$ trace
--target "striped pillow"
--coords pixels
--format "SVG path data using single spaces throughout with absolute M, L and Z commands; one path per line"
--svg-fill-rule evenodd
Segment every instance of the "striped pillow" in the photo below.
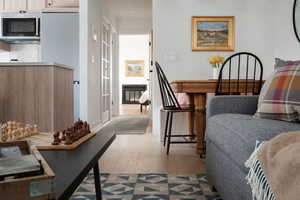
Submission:
M 284 66 L 279 66 L 276 70 L 271 78 L 267 81 L 265 86 L 262 90 L 259 100 L 258 109 L 255 115 L 256 117 L 263 118 L 295 122 L 300 120 L 300 62 L 291 61 L 287 61 Z

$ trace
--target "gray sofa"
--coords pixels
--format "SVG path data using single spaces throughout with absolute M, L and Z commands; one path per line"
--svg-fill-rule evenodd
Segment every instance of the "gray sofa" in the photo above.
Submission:
M 253 114 L 256 112 L 258 99 L 258 96 L 220 96 L 212 98 L 208 103 L 207 108 L 207 117 L 206 140 L 207 149 L 206 162 L 208 170 L 208 176 L 210 184 L 216 188 L 223 200 L 251 200 L 252 196 L 250 188 L 245 179 L 248 172 L 244 165 L 245 162 L 253 151 L 257 140 L 260 141 L 268 140 L 283 132 L 300 130 L 300 124 L 281 121 L 262 119 L 257 119 L 253 118 Z

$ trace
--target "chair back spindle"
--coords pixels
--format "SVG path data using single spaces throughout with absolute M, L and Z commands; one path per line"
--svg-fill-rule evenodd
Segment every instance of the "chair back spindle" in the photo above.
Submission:
M 171 110 L 176 109 L 180 110 L 181 108 L 181 107 L 170 85 L 161 67 L 158 62 L 155 63 L 157 74 L 160 90 L 163 106 L 164 110 Z
M 218 95 L 240 95 L 242 94 L 247 95 L 251 92 L 251 95 L 255 95 L 259 94 L 262 86 L 263 70 L 263 65 L 260 59 L 255 55 L 251 53 L 247 52 L 241 52 L 235 54 L 231 56 L 225 61 L 221 67 L 216 89 L 215 94 Z M 237 65 L 237 69 L 233 66 Z

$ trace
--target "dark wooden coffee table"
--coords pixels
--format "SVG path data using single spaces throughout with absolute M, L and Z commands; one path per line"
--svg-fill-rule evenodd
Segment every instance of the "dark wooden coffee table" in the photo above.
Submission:
M 54 172 L 56 177 L 55 180 L 55 188 L 58 200 L 66 200 L 70 198 L 77 188 L 88 174 L 92 168 L 93 169 L 94 175 L 96 194 L 97 200 L 102 200 L 101 193 L 100 174 L 98 161 L 114 140 L 116 136 L 112 127 L 106 127 L 101 130 L 92 138 L 74 150 L 64 150 L 56 151 L 42 150 L 40 151 Z

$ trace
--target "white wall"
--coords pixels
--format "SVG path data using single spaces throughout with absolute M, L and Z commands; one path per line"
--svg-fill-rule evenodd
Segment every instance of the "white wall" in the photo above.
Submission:
M 105 9 L 109 15 L 116 17 L 117 23 L 117 29 L 120 34 L 149 34 L 152 29 L 152 0 L 103 0 L 107 4 L 107 8 Z
M 81 81 L 80 88 L 81 92 L 80 103 L 81 101 L 80 110 L 80 115 L 81 119 L 86 120 L 91 124 L 92 128 L 100 127 L 102 125 L 101 110 L 101 83 L 100 79 L 101 75 L 101 40 L 102 26 L 104 22 L 108 21 L 114 26 L 115 19 L 106 16 L 105 5 L 103 0 L 88 0 L 90 1 L 81 0 L 80 3 L 80 83 Z M 93 34 L 97 35 L 97 40 L 94 40 Z
M 123 84 L 148 84 L 149 72 L 149 35 L 120 35 L 119 40 L 119 79 L 120 87 L 119 85 L 120 91 L 120 105 L 122 102 L 122 97 L 121 93 L 122 93 L 121 89 Z M 126 68 L 125 64 L 126 60 L 144 60 L 145 62 L 145 76 L 143 77 L 126 77 Z
M 161 64 L 169 80 L 195 80 L 212 78 L 212 69 L 208 63 L 209 56 L 217 54 L 228 56 L 235 52 L 192 52 L 191 48 L 191 20 L 192 16 L 236 16 L 236 52 L 243 51 L 253 52 L 261 59 L 264 65 L 264 74 L 266 78 L 273 71 L 273 62 L 276 42 L 274 31 L 274 17 L 279 18 L 283 16 L 273 9 L 281 10 L 288 7 L 279 4 L 287 5 L 286 1 L 276 0 L 276 7 L 273 0 L 253 0 L 249 1 L 243 0 L 184 0 L 153 0 L 153 20 L 155 56 L 155 60 Z M 161 105 L 158 87 L 154 87 L 153 104 L 153 132 L 158 135 L 160 131 L 160 114 L 159 110 Z M 291 24 L 292 22 L 284 18 L 279 20 Z M 285 12 L 284 15 L 292 15 L 290 10 Z M 167 58 L 174 55 L 177 59 L 171 60 Z M 292 30 L 283 30 L 279 32 L 286 31 L 292 34 Z M 292 1 L 288 0 L 290 5 L 292 8 Z M 280 41 L 286 42 L 285 38 Z M 280 34 L 281 37 L 287 34 Z M 279 49 L 277 53 L 281 53 Z
M 18 59 L 18 61 L 27 62 L 36 62 L 40 61 L 41 57 L 40 52 L 40 45 L 38 44 L 11 44 L 10 47 L 10 51 L 8 52 L 0 52 L 0 62 L 10 62 L 11 59 Z
M 94 60 L 99 62 L 92 63 L 91 60 L 92 56 L 100 55 L 100 51 L 99 44 L 93 43 L 92 34 L 92 27 L 98 27 L 98 31 L 100 35 L 100 25 L 99 21 L 101 18 L 100 5 L 101 7 L 101 1 L 95 0 L 91 0 L 87 1 L 81 0 L 80 3 L 80 83 L 81 81 L 80 88 L 81 93 L 80 96 L 80 115 L 81 119 L 88 121 L 92 126 L 96 126 L 96 124 L 101 122 L 100 115 L 100 105 L 98 105 L 96 101 L 100 102 L 100 85 L 96 78 L 97 75 L 100 76 L 100 59 Z M 94 95 L 91 99 L 91 91 L 93 87 Z M 94 107 L 94 113 L 91 108 L 91 107 Z M 95 8 L 98 8 L 96 12 Z
M 293 13 L 293 6 L 294 0 L 274 0 L 275 9 L 274 10 L 274 20 L 275 32 L 274 30 L 275 38 L 274 40 L 275 44 L 275 50 L 274 55 L 275 57 L 279 57 L 285 59 L 292 59 L 290 60 L 300 59 L 300 44 L 297 39 L 294 33 L 293 24 L 292 22 L 293 18 L 292 11 Z
M 120 18 L 120 16 L 117 20 L 119 33 L 122 34 L 148 34 L 151 32 L 152 28 L 152 22 L 151 18 L 146 18 L 148 17 L 143 18 L 139 17 L 133 18 Z

